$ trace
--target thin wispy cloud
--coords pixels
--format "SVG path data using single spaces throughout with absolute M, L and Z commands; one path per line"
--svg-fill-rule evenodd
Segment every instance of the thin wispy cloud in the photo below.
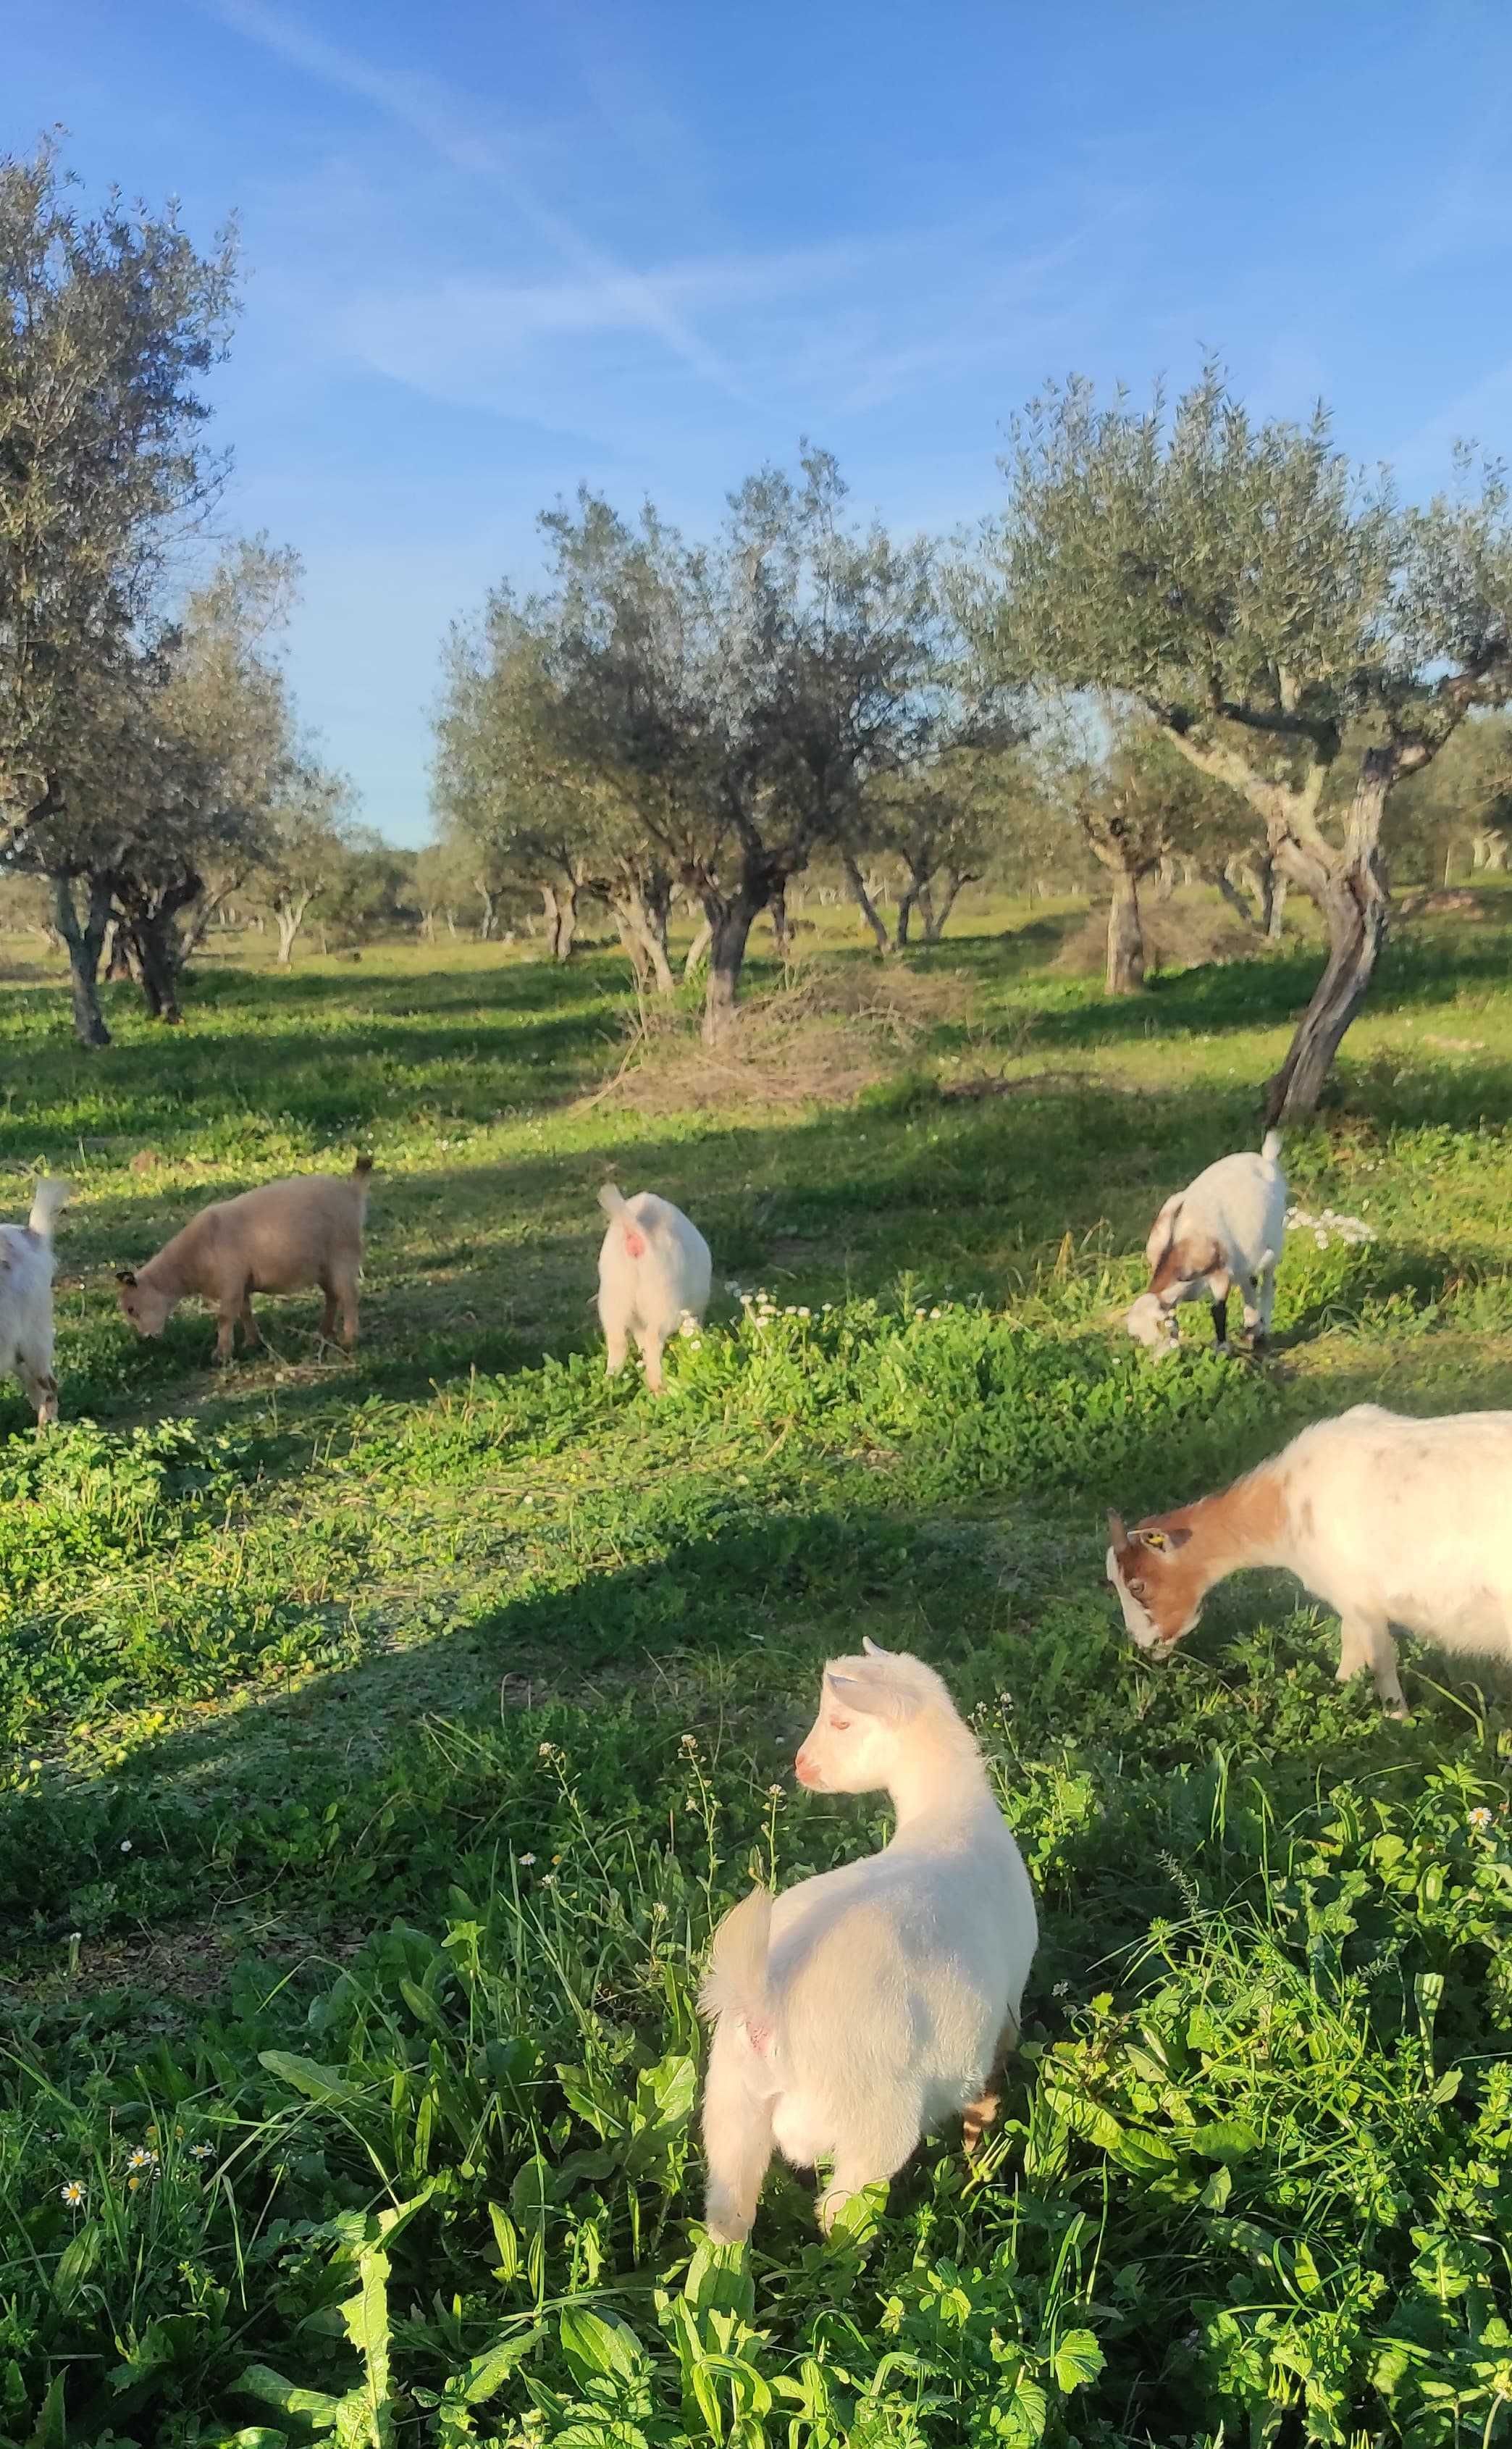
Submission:
M 506 193 L 520 216 L 588 285 L 620 296 L 645 332 L 655 335 L 688 370 L 734 399 L 744 396 L 731 370 L 643 277 L 618 263 L 540 194 L 507 146 L 469 126 L 463 99 L 431 77 L 386 69 L 347 47 L 336 45 L 258 0 L 212 0 L 213 13 L 238 32 L 311 76 L 362 102 L 402 126 L 458 172 L 485 181 Z

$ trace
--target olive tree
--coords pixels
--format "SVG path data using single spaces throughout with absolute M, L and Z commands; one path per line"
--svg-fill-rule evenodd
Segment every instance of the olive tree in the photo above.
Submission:
M 1470 710 L 1512 696 L 1512 538 L 1500 472 L 1457 466 L 1458 490 L 1416 510 L 1400 508 L 1385 480 L 1368 483 L 1336 449 L 1324 409 L 1307 425 L 1253 421 L 1211 365 L 1168 416 L 1162 395 L 1139 411 L 1121 393 L 1104 408 L 1084 380 L 1050 390 L 1017 421 L 1005 465 L 1010 501 L 988 544 L 996 584 L 979 610 L 981 642 L 1006 670 L 1067 689 L 1116 688 L 1139 702 L 1188 762 L 1245 799 L 1262 822 L 1276 868 L 1316 902 L 1329 936 L 1325 971 L 1266 1098 L 1271 1121 L 1311 1113 L 1386 941 L 1390 906 L 1382 831 L 1390 794 L 1407 776 L 1426 766 Z M 1349 734 L 1361 742 L 1331 817 L 1325 795 Z
M 0 852 L 67 810 L 80 762 L 92 763 L 91 726 L 120 727 L 139 676 L 140 625 L 151 612 L 172 542 L 217 493 L 224 464 L 204 449 L 201 377 L 222 355 L 234 301 L 235 262 L 229 239 L 201 254 L 179 226 L 172 208 L 155 214 L 110 194 L 95 215 L 83 212 L 52 144 L 44 144 L 29 160 L 0 158 Z

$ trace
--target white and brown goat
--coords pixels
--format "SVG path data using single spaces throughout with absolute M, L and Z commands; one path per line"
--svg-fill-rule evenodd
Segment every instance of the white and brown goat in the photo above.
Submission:
M 1512 1413 L 1485 1411 L 1414 1419 L 1367 1403 L 1302 1431 L 1282 1452 L 1223 1491 L 1126 1528 L 1118 1514 L 1109 1514 L 1106 1569 L 1132 1639 L 1146 1653 L 1166 1653 L 1196 1625 L 1206 1592 L 1232 1573 L 1249 1567 L 1285 1568 L 1341 1617 L 1340 1683 L 1369 1668 L 1379 1697 L 1395 1715 L 1405 1713 L 1392 1625 L 1457 1654 L 1486 1654 L 1512 1665 Z
M 1205 1296 L 1211 1302 L 1217 1348 L 1226 1350 L 1229 1294 L 1235 1284 L 1241 1292 L 1245 1327 L 1256 1351 L 1264 1350 L 1270 1335 L 1277 1267 L 1284 1241 L 1288 1188 L 1279 1164 L 1280 1133 L 1267 1132 L 1260 1152 L 1237 1152 L 1216 1161 L 1161 1206 L 1145 1245 L 1151 1282 L 1126 1313 L 1127 1332 L 1163 1357 L 1177 1348 L 1177 1307 Z

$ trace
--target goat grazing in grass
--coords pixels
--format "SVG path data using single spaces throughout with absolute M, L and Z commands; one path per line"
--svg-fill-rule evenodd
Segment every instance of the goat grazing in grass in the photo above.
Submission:
M 598 1306 L 607 1350 L 607 1372 L 612 1377 L 624 1365 L 632 1335 L 641 1351 L 647 1386 L 654 1395 L 663 1391 L 661 1359 L 666 1343 L 679 1332 L 685 1315 L 701 1323 L 711 1295 L 712 1264 L 708 1244 L 690 1220 L 672 1204 L 647 1191 L 626 1199 L 613 1185 L 604 1186 L 598 1198 L 609 1220 L 600 1251 Z
M 1211 1302 L 1217 1348 L 1226 1350 L 1229 1293 L 1234 1283 L 1241 1291 L 1245 1327 L 1258 1352 L 1270 1338 L 1276 1271 L 1284 1241 L 1288 1188 L 1279 1165 L 1280 1133 L 1270 1131 L 1258 1154 L 1246 1151 L 1224 1157 L 1206 1168 L 1187 1188 L 1165 1201 L 1145 1245 L 1151 1283 L 1130 1307 L 1125 1321 L 1129 1334 L 1163 1357 L 1177 1348 L 1177 1306 L 1206 1296 Z
M 36 1185 L 27 1225 L 0 1224 L 0 1374 L 14 1375 L 34 1411 L 39 1431 L 58 1418 L 58 1392 L 53 1371 L 54 1327 L 52 1291 L 54 1265 L 53 1230 L 56 1217 L 70 1197 L 72 1186 L 62 1178 L 42 1178 Z
M 1246 1566 L 1285 1568 L 1341 1617 L 1340 1683 L 1369 1668 L 1380 1700 L 1397 1716 L 1405 1713 L 1391 1625 L 1457 1654 L 1485 1653 L 1512 1665 L 1512 1412 L 1461 1413 L 1419 1420 L 1366 1404 L 1302 1431 L 1280 1454 L 1220 1493 L 1126 1529 L 1117 1514 L 1108 1514 L 1107 1577 L 1117 1591 L 1129 1634 L 1146 1652 L 1167 1651 L 1196 1625 L 1207 1591 Z
M 912 1655 L 886 1653 L 868 1641 L 865 1654 L 827 1665 L 818 1717 L 795 1758 L 799 1784 L 822 1793 L 889 1792 L 895 1811 L 895 1833 L 882 1852 L 799 1882 L 775 1899 L 757 1888 L 727 1916 L 716 1934 L 699 2006 L 715 2025 L 703 2100 L 708 2230 L 730 2243 L 748 2235 L 774 2147 L 796 2167 L 833 2164 L 818 2214 L 826 2231 L 849 2196 L 895 2173 L 932 2125 L 964 2114 L 969 2150 L 998 2105 L 988 2087 L 1003 2053 L 1018 2041 L 1022 1996 L 1039 1936 L 1031 1883 L 975 1744 L 938 1675 Z
M 141 1336 L 158 1337 L 179 1300 L 195 1293 L 218 1312 L 216 1359 L 230 1361 L 239 1320 L 250 1347 L 262 1341 L 250 1305 L 253 1292 L 286 1293 L 318 1285 L 326 1296 L 320 1333 L 329 1340 L 339 1317 L 341 1339 L 350 1350 L 357 1336 L 357 1290 L 372 1160 L 363 1156 L 346 1178 L 312 1174 L 285 1179 L 205 1207 L 143 1268 L 118 1272 L 120 1307 Z

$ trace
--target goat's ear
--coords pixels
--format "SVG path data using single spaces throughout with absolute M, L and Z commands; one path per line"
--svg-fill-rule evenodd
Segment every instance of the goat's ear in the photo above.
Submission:
M 875 1658 L 885 1659 L 890 1657 L 891 1653 L 873 1642 L 869 1636 L 863 1636 L 863 1649 L 866 1655 Z
M 1126 1528 L 1120 1514 L 1111 1509 L 1107 1511 L 1106 1523 L 1108 1542 L 1115 1551 L 1120 1551 L 1126 1543 L 1127 1537 Z
M 898 1720 L 909 1715 L 915 1704 L 911 1696 L 881 1679 L 862 1678 L 827 1671 L 827 1682 L 832 1692 L 846 1707 L 867 1716 Z
M 134 1269 L 117 1269 L 117 1280 L 119 1283 L 127 1286 L 135 1285 L 136 1276 Z

